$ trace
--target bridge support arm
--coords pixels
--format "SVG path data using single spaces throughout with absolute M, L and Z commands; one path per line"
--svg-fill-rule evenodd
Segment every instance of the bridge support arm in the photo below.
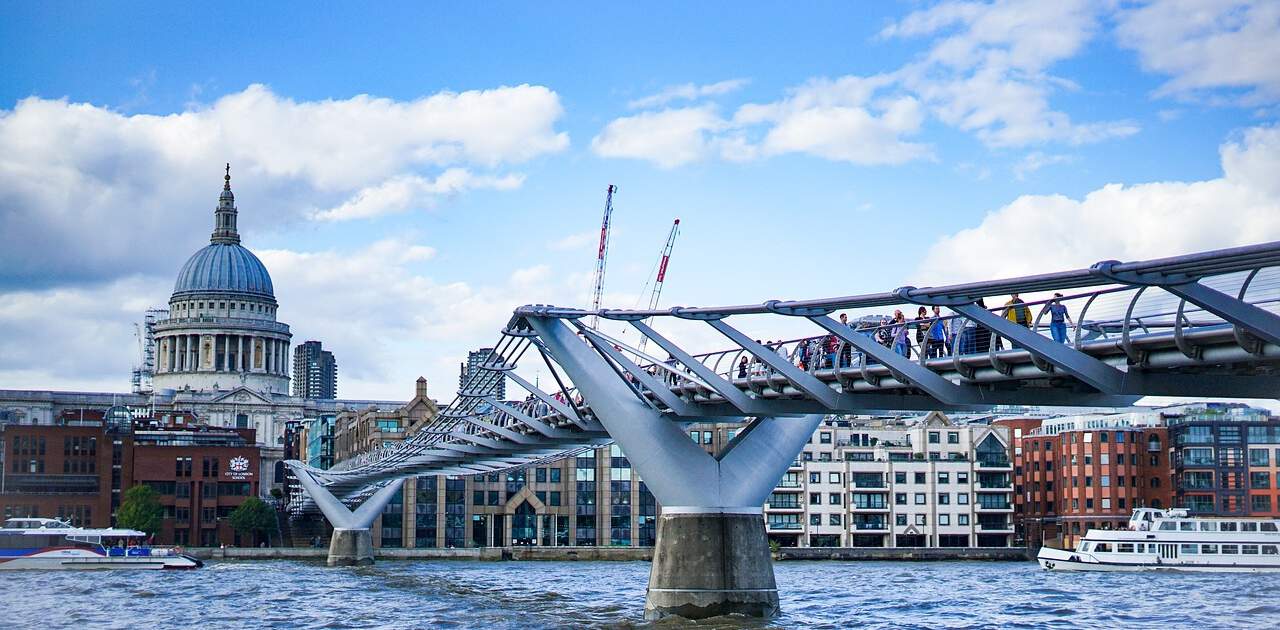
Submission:
M 772 616 L 778 609 L 778 598 L 761 506 L 820 421 L 820 413 L 793 418 L 759 418 L 719 461 L 692 442 L 682 428 L 662 413 L 640 400 L 604 357 L 612 348 L 595 350 L 554 317 L 525 316 L 543 344 L 591 406 L 593 412 L 622 449 L 663 508 L 657 524 L 657 540 L 646 599 L 646 618 L 655 619 L 670 615 L 703 618 L 735 613 L 758 617 Z
M 300 484 L 334 528 L 327 562 L 329 566 L 367 565 L 373 563 L 373 547 L 370 527 L 403 484 L 403 478 L 394 479 L 378 490 L 353 511 L 346 506 L 314 478 L 300 462 L 288 462 Z

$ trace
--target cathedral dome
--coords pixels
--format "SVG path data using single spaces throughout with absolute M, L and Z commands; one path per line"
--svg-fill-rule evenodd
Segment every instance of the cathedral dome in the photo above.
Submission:
M 263 264 L 251 251 L 237 243 L 212 243 L 192 255 L 180 270 L 174 288 L 174 297 L 187 293 L 222 292 L 242 293 L 274 299 L 273 286 L 269 273 Z
M 237 293 L 274 300 L 272 281 L 264 265 L 252 252 L 240 245 L 240 238 L 237 229 L 237 211 L 230 185 L 230 167 L 228 163 L 224 184 L 215 213 L 215 228 L 210 240 L 211 244 L 193 254 L 181 268 L 174 287 L 174 299 L 195 293 Z

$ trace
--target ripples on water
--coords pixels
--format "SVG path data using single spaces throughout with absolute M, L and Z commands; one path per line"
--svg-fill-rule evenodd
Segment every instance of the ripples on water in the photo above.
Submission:
M 641 617 L 649 564 L 640 562 L 545 562 L 383 561 L 374 567 L 331 569 L 316 563 L 285 561 L 208 562 L 205 569 L 185 572 L 0 572 L 0 628 L 118 628 L 195 626 L 205 628 L 279 627 L 284 628 L 467 628 L 596 627 L 679 626 L 681 621 L 647 624 Z M 768 622 L 723 618 L 696 623 L 701 628 L 845 627 L 914 628 L 1223 627 L 1280 628 L 1280 574 L 1050 573 L 1031 563 L 931 562 L 786 562 L 775 565 L 784 614 Z

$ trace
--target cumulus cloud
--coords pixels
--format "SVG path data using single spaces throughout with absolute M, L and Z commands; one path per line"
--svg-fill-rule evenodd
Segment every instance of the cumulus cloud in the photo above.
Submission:
M 1030 0 L 1008 0 L 991 3 L 947 2 L 914 12 L 881 30 L 881 38 L 936 36 L 923 57 L 895 73 L 902 88 L 916 95 L 945 123 L 974 134 L 990 147 L 1014 147 L 1053 142 L 1084 144 L 1135 134 L 1139 127 L 1130 121 L 1073 122 L 1066 113 L 1052 109 L 1048 99 L 1055 89 L 1077 89 L 1072 82 L 1047 74 L 1052 65 L 1076 55 L 1098 32 L 1102 5 L 1081 0 L 1046 3 Z
M 691 83 L 669 86 L 655 94 L 630 101 L 628 107 L 634 109 L 645 109 L 663 106 L 673 101 L 680 100 L 694 100 L 704 97 L 724 95 L 741 89 L 749 83 L 749 79 L 739 78 L 708 84 L 697 84 Z
M 711 134 L 727 127 L 727 123 L 716 112 L 713 106 L 666 109 L 656 112 L 647 112 L 613 120 L 592 140 L 592 149 L 596 154 L 605 157 L 640 159 L 650 161 L 663 168 L 671 168 L 702 159 L 710 153 L 714 141 Z
M 899 164 L 934 156 L 930 145 L 913 140 L 928 116 L 973 135 L 989 147 L 1022 147 L 1056 143 L 1080 145 L 1136 134 L 1140 126 L 1129 120 L 1078 121 L 1051 106 L 1050 99 L 1056 91 L 1081 89 L 1071 81 L 1049 74 L 1055 64 L 1078 55 L 1098 34 L 1105 5 L 1082 0 L 1045 3 L 1032 0 L 1001 0 L 994 2 L 943 2 L 912 12 L 882 29 L 877 39 L 930 38 L 926 50 L 901 68 L 870 76 L 818 77 L 790 89 L 775 101 L 741 105 L 728 120 L 718 117 L 714 108 L 696 103 L 683 109 L 648 112 L 614 119 L 597 137 L 592 146 L 601 156 L 645 159 L 667 168 L 713 157 L 742 161 L 795 152 L 860 165 Z M 687 84 L 629 104 L 633 108 L 657 107 L 677 98 L 696 100 L 707 95 L 709 86 Z
M 433 207 L 439 198 L 456 195 L 468 190 L 479 189 L 509 190 L 519 187 L 523 181 L 523 175 L 494 176 L 476 175 L 464 168 L 450 168 L 433 180 L 416 175 L 398 175 L 376 185 L 360 189 L 350 199 L 335 207 L 315 212 L 311 217 L 324 221 L 340 221 L 369 218 L 407 210 L 415 205 Z
M 1118 17 L 1117 38 L 1121 46 L 1136 50 L 1144 69 L 1172 77 L 1159 89 L 1158 94 L 1189 97 L 1200 95 L 1207 89 L 1226 88 L 1239 91 L 1240 102 L 1248 104 L 1271 101 L 1280 96 L 1280 13 L 1280 4 L 1268 1 L 1212 0 L 1158 0 L 1120 12 Z
M 1027 195 L 987 214 L 980 224 L 939 240 L 929 250 L 913 277 L 920 286 L 1079 268 L 1105 259 L 1136 260 L 1280 239 L 1280 164 L 1280 127 L 1253 127 L 1220 147 L 1223 176 L 1209 180 L 1157 182 L 1133 185 L 1109 184 L 1078 199 L 1060 195 Z
M 300 220 L 324 207 L 318 218 L 333 219 L 371 216 L 417 205 L 429 205 L 442 196 L 474 188 L 512 188 L 520 183 L 519 175 L 492 171 L 564 149 L 569 138 L 554 128 L 563 111 L 557 94 L 545 87 L 525 85 L 457 93 L 445 92 L 406 101 L 362 95 L 343 100 L 299 101 L 278 95 L 263 85 L 254 85 L 210 103 L 169 115 L 129 115 L 98 105 L 30 97 L 0 116 L 0 287 L 14 288 L 103 280 L 171 265 L 199 245 L 210 226 L 224 161 L 233 163 L 233 182 L 242 212 L 241 231 L 276 222 Z

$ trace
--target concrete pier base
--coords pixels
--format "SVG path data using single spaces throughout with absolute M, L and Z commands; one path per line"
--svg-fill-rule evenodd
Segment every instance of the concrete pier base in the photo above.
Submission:
M 729 614 L 739 614 L 754 617 L 770 617 L 779 611 L 779 599 L 762 514 L 676 513 L 660 515 L 657 526 L 657 537 L 645 607 L 645 618 L 651 621 L 674 614 L 689 619 L 699 619 Z
M 370 529 L 350 529 L 334 528 L 327 561 L 327 566 L 353 566 L 372 565 L 374 561 L 374 554 Z

